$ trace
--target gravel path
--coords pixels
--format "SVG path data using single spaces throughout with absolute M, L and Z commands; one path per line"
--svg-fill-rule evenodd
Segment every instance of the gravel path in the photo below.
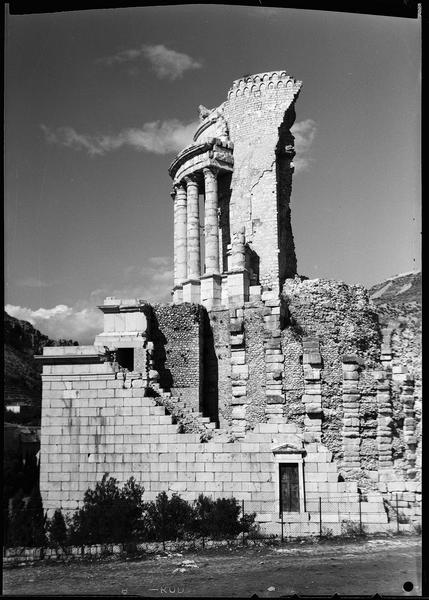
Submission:
M 181 554 L 177 553 L 140 559 L 107 559 L 90 562 L 75 562 L 8 568 L 3 571 L 3 593 L 13 595 L 86 594 L 158 596 L 249 597 L 255 593 L 260 597 L 276 597 L 292 594 L 341 594 L 420 595 L 421 563 L 421 543 L 418 537 L 379 539 L 348 543 L 331 542 L 309 545 L 289 544 L 279 548 L 270 547 L 211 550 Z M 412 593 L 405 593 L 402 586 L 406 581 L 413 584 Z

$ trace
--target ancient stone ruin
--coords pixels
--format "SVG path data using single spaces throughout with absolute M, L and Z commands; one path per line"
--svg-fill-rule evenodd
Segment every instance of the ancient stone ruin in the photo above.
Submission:
M 86 492 L 107 472 L 122 483 L 132 476 L 144 485 L 146 499 L 153 499 L 162 489 L 192 501 L 202 492 L 215 498 L 233 496 L 246 502 L 246 512 L 256 511 L 259 524 L 273 531 L 284 519 L 285 535 L 317 533 L 319 526 L 319 498 L 323 503 L 334 532 L 360 512 L 367 531 L 389 530 L 394 502 L 409 524 L 420 520 L 420 440 L 415 403 L 422 399 L 414 387 L 414 374 L 401 364 L 402 355 L 395 353 L 363 286 L 298 276 L 291 224 L 290 203 L 294 150 L 292 127 L 301 84 L 281 70 L 245 77 L 234 82 L 226 101 L 214 110 L 199 106 L 200 124 L 190 145 L 180 152 L 170 166 L 174 217 L 174 285 L 171 304 L 153 304 L 137 299 L 107 298 L 102 306 L 104 329 L 90 346 L 44 348 L 41 454 L 41 490 L 45 509 L 75 510 Z

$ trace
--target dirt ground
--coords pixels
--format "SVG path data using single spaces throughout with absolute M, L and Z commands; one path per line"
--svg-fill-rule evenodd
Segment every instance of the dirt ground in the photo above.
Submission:
M 421 595 L 421 539 L 413 536 L 394 538 L 376 538 L 363 541 L 306 543 L 285 544 L 280 547 L 266 547 L 213 550 L 153 556 L 144 558 L 106 559 L 89 562 L 74 562 L 6 568 L 3 573 L 3 594 L 14 595 L 37 595 L 52 594 L 65 595 L 86 594 L 155 596 L 249 597 L 255 594 L 263 599 L 288 595 L 333 594 L 350 595 L 377 594 L 384 595 Z M 408 593 L 403 590 L 404 582 L 411 582 L 414 588 Z

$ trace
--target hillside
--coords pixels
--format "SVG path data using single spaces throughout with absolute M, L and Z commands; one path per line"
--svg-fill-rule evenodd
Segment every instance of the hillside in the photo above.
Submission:
M 390 339 L 391 343 L 394 362 L 406 366 L 416 379 L 416 393 L 421 399 L 421 384 L 422 366 L 421 362 L 422 350 L 422 293 L 421 272 L 412 272 L 395 276 L 375 285 L 369 289 L 369 294 L 378 314 L 381 326 L 389 328 L 392 332 Z
M 44 346 L 67 345 L 73 345 L 73 340 L 53 340 L 36 329 L 28 322 L 16 319 L 4 312 L 4 405 L 16 402 L 25 404 L 40 410 L 41 402 L 41 365 L 34 358 L 34 354 L 42 354 Z
M 376 305 L 387 304 L 391 306 L 400 304 L 416 302 L 421 305 L 422 297 L 422 290 L 421 271 L 413 272 L 397 275 L 373 286 L 369 290 L 369 294 L 371 299 Z

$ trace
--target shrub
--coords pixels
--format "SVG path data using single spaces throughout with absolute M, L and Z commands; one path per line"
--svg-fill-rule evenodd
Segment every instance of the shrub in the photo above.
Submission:
M 169 499 L 165 492 L 161 492 L 157 497 L 155 501 L 150 502 L 145 505 L 145 536 L 150 540 L 168 540 L 183 539 L 187 533 L 192 532 L 194 519 L 194 510 L 190 504 L 175 494 Z
M 68 540 L 68 536 L 66 524 L 61 510 L 57 509 L 54 513 L 53 517 L 49 524 L 49 541 L 55 545 L 62 547 L 65 546 Z
M 107 472 L 103 477 L 101 482 L 97 483 L 94 490 L 89 489 L 85 492 L 83 507 L 75 512 L 72 521 L 70 534 L 72 544 L 94 544 L 133 541 L 141 536 L 143 524 L 142 515 L 144 504 L 142 498 L 145 489 L 136 483 L 132 476 L 126 483 L 121 490 L 118 486 L 117 479 L 109 478 Z
M 365 529 L 363 525 L 361 526 L 359 522 L 348 520 L 343 520 L 341 523 L 341 534 L 345 536 L 353 536 L 366 535 Z
M 255 528 L 254 522 L 256 513 L 249 514 L 245 514 L 239 520 L 241 509 L 236 498 L 219 498 L 215 501 L 201 494 L 194 504 L 195 517 L 194 528 L 197 533 L 205 537 L 211 537 L 215 539 L 226 537 L 235 537 L 242 532 L 249 532 Z
M 333 537 L 333 530 L 330 528 L 326 527 L 322 527 L 322 532 L 320 537 L 327 539 L 329 539 Z
M 199 535 L 205 537 L 209 537 L 211 533 L 211 517 L 213 513 L 213 509 L 214 501 L 210 498 L 201 494 L 200 494 L 198 498 L 194 503 L 194 518 L 195 518 L 193 526 L 195 532 Z
M 252 535 L 256 535 L 260 532 L 260 528 L 259 523 L 255 523 L 256 511 L 252 513 L 245 513 L 241 518 L 241 527 L 243 532 Z
M 422 526 L 420 522 L 417 522 L 413 524 L 413 530 L 416 535 L 421 535 L 422 533 Z

